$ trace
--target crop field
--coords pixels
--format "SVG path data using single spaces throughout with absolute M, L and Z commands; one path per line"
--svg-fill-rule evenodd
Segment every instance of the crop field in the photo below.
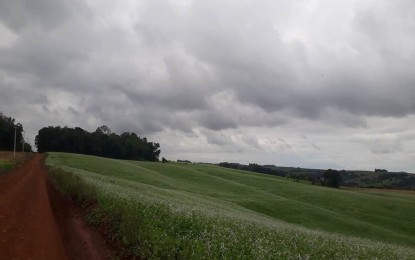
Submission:
M 95 208 L 86 216 L 91 224 L 106 225 L 113 238 L 122 241 L 129 254 L 144 258 L 207 259 L 217 258 L 270 259 L 415 259 L 415 194 L 394 193 L 378 191 L 332 189 L 295 182 L 290 179 L 230 169 L 204 164 L 158 163 L 116 160 L 75 154 L 50 153 L 46 161 L 50 168 L 49 172 L 56 185 L 63 193 L 72 195 L 84 202 L 94 202 Z

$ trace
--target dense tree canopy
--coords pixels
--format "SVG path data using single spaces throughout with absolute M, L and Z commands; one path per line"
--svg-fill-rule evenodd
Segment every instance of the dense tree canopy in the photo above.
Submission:
M 324 173 L 323 177 L 324 179 L 323 185 L 330 187 L 337 188 L 339 187 L 342 180 L 340 173 L 337 170 L 329 169 Z
M 16 123 L 14 118 L 5 116 L 4 114 L 0 112 L 0 150 L 10 151 L 14 150 L 15 133 L 16 135 L 16 151 L 22 151 L 24 145 L 25 151 L 31 151 L 32 149 L 30 145 L 24 141 L 23 131 L 24 131 L 22 124 Z
M 106 126 L 98 127 L 96 131 L 91 133 L 79 127 L 72 128 L 64 127 L 54 127 L 50 126 L 40 129 L 35 141 L 39 152 L 49 152 L 47 151 L 63 152 L 78 153 L 120 159 L 157 161 L 160 153 L 160 146 L 158 143 L 148 142 L 146 138 L 142 138 L 133 133 L 126 132 L 120 135 L 114 133 Z

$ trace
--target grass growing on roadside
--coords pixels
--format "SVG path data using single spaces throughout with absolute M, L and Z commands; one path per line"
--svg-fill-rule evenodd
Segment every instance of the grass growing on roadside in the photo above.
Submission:
M 0 151 L 0 173 L 4 173 L 12 170 L 21 165 L 26 161 L 32 156 L 32 153 L 25 153 L 17 152 L 14 156 L 14 152 L 4 151 Z
M 87 156 L 52 153 L 47 159 L 47 163 L 54 167 L 50 174 L 61 191 L 77 196 L 81 200 L 96 200 L 97 208 L 89 214 L 90 221 L 99 224 L 104 219 L 111 223 L 112 235 L 124 242 L 131 254 L 149 258 L 245 258 L 249 259 L 280 258 L 309 258 L 318 259 L 365 258 L 410 259 L 415 257 L 413 246 L 402 247 L 394 244 L 309 229 L 309 222 L 301 226 L 281 221 L 278 216 L 288 216 L 294 210 L 307 217 L 310 205 L 298 206 L 305 204 L 303 195 L 315 193 L 329 197 L 331 190 L 325 189 L 319 190 L 315 187 L 291 182 L 283 179 L 238 171 L 223 171 L 217 167 L 202 165 L 182 165 L 120 161 Z M 319 209 L 326 218 L 320 221 L 323 227 L 329 231 L 331 225 L 324 225 L 323 222 L 339 222 L 335 214 L 324 208 Z M 334 193 L 343 196 L 344 203 L 350 202 L 347 193 Z M 266 213 L 271 207 L 284 212 L 279 215 L 273 212 Z M 366 194 L 350 193 L 357 198 L 365 198 Z M 372 237 L 383 238 L 374 229 Z M 396 238 L 407 236 L 397 230 Z M 286 203 L 290 200 L 298 201 L 298 205 Z M 318 199 L 313 198 L 314 202 L 314 207 L 318 207 Z M 316 221 L 311 213 L 311 222 L 317 226 Z M 375 222 L 378 229 L 382 229 L 379 223 Z M 298 219 L 291 222 L 298 224 Z M 66 171 L 59 170 L 55 167 L 59 167 Z
M 0 159 L 0 172 L 4 172 L 12 170 L 15 166 L 15 163 L 13 161 L 3 160 Z

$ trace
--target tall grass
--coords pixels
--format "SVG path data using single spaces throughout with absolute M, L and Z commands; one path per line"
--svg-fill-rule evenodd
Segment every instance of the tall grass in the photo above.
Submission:
M 370 258 L 387 259 L 415 259 L 415 254 L 412 247 L 399 246 L 393 243 L 388 243 L 314 230 L 290 224 L 248 209 L 219 197 L 207 196 L 202 190 L 198 193 L 188 191 L 173 184 L 186 175 L 178 177 L 173 174 L 169 177 L 173 183 L 164 185 L 154 185 L 155 179 L 144 181 L 136 176 L 125 177 L 125 169 L 120 168 L 118 172 L 112 172 L 92 157 L 76 157 L 80 164 L 86 163 L 84 167 L 74 168 L 69 155 L 52 154 L 47 163 L 52 166 L 50 174 L 56 185 L 63 193 L 72 195 L 81 201 L 96 201 L 96 208 L 88 213 L 89 222 L 99 226 L 103 221 L 110 224 L 111 234 L 124 243 L 129 254 L 145 258 L 190 259 L 226 259 L 230 258 L 251 259 L 366 259 Z M 164 177 L 139 168 L 132 166 L 137 175 L 154 174 L 156 179 Z M 92 167 L 99 170 L 95 172 L 83 169 Z M 210 188 L 220 193 L 220 186 Z M 114 163 L 118 161 L 108 161 Z

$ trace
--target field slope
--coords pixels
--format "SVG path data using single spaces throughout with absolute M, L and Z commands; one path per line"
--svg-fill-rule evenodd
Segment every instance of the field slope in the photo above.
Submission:
M 104 218 L 108 220 L 115 235 L 125 243 L 131 254 L 147 257 L 188 258 L 312 258 L 316 259 L 349 258 L 368 258 L 407 259 L 415 258 L 415 196 L 411 194 L 390 195 L 379 192 L 373 193 L 333 189 L 294 182 L 289 179 L 201 164 L 155 163 L 117 160 L 74 154 L 50 153 L 46 163 L 54 168 L 62 168 L 65 172 L 52 170 L 51 175 L 63 192 L 72 193 L 83 199 L 90 197 L 97 199 L 97 208 L 90 216 L 91 221 L 97 223 Z

